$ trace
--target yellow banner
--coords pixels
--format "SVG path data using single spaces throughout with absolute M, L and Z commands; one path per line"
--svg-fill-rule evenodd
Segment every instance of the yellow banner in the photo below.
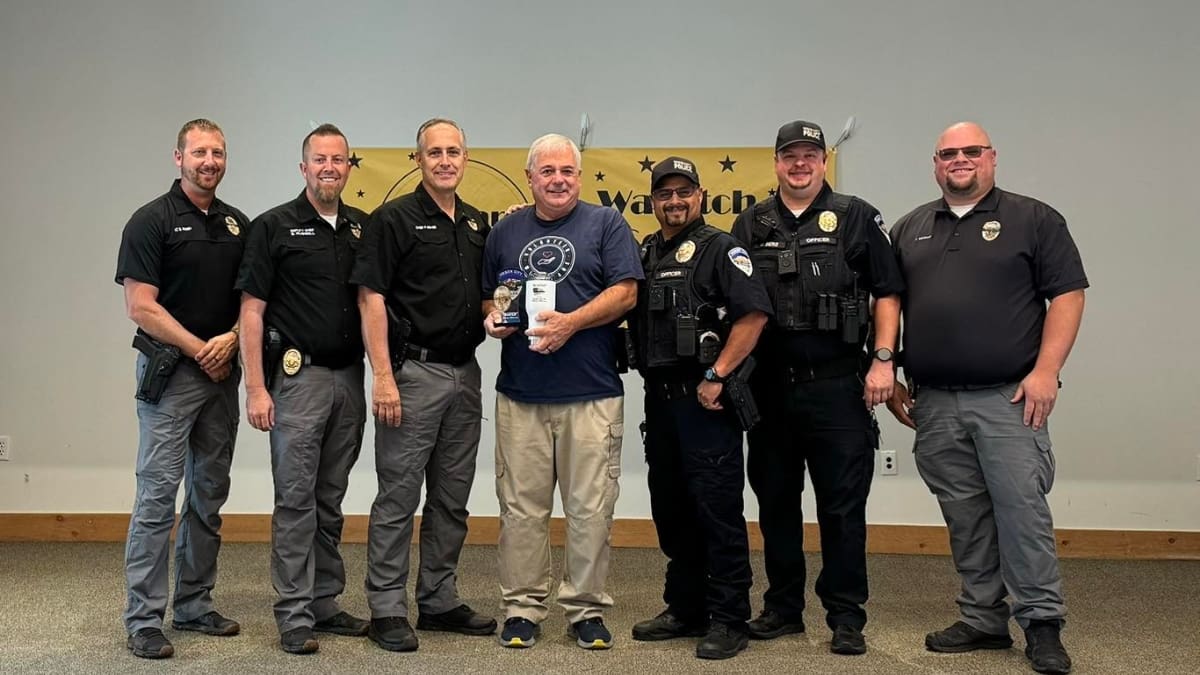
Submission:
M 777 181 L 774 171 L 773 150 L 769 147 L 734 148 L 589 148 L 583 152 L 582 200 L 620 210 L 640 238 L 658 229 L 649 197 L 649 182 L 652 166 L 668 156 L 676 155 L 694 161 L 706 194 L 702 209 L 707 222 L 728 231 L 737 215 L 775 192 Z M 511 205 L 531 202 L 532 197 L 524 170 L 528 150 L 523 148 L 470 148 L 463 182 L 457 191 L 463 200 L 480 209 L 491 224 Z M 356 148 L 352 157 L 353 170 L 343 197 L 347 203 L 369 212 L 381 204 L 413 191 L 422 178 L 412 149 L 388 148 Z M 827 179 L 833 185 L 837 155 L 835 149 L 828 154 Z

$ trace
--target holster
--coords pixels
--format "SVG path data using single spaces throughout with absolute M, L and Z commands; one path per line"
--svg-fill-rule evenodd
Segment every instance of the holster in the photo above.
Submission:
M 175 346 L 167 345 L 137 332 L 133 340 L 132 346 L 147 357 L 147 363 L 139 381 L 135 397 L 139 400 L 156 405 L 162 398 L 170 378 L 177 366 L 180 356 L 180 350 Z
M 282 335 L 278 330 L 272 327 L 267 327 L 264 333 L 262 344 L 263 350 L 262 365 L 265 387 L 269 393 L 272 389 L 273 384 L 284 349 Z
M 748 431 L 754 427 L 761 418 L 749 384 L 750 377 L 755 367 L 755 362 L 753 356 L 747 356 L 737 369 L 726 379 L 723 388 L 723 393 L 734 410 L 743 429 Z
M 388 326 L 388 336 L 389 350 L 393 375 L 398 375 L 406 357 L 413 324 L 406 318 L 401 320 L 390 306 L 385 305 L 387 314 Z

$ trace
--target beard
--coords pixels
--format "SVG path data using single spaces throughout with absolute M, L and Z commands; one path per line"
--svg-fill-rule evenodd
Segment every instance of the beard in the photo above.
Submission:
M 946 183 L 946 190 L 952 194 L 961 195 L 968 195 L 973 193 L 978 187 L 978 175 L 973 175 L 963 183 L 956 184 L 952 179 L 948 177 Z

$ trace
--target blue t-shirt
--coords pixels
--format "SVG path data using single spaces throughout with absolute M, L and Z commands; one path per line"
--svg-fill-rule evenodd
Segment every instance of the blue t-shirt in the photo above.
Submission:
M 538 220 L 532 207 L 521 210 L 497 222 L 485 245 L 482 283 L 484 296 L 491 298 L 502 274 L 518 271 L 526 278 L 547 278 L 555 282 L 556 311 L 567 313 L 579 308 L 619 281 L 644 278 L 638 247 L 628 224 L 617 210 L 581 202 L 567 217 L 553 221 Z M 529 350 L 529 340 L 521 330 L 503 340 L 500 371 L 495 389 L 516 401 L 527 403 L 564 403 L 608 398 L 623 395 L 622 383 L 616 371 L 615 327 L 621 320 L 577 332 L 559 350 L 546 355 Z M 520 307 L 523 325 L 528 325 L 524 294 L 513 304 Z

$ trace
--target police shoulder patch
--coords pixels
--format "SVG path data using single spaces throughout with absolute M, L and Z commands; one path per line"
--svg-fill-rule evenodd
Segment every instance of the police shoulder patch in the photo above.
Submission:
M 739 246 L 729 250 L 727 254 L 733 264 L 748 277 L 752 275 L 753 269 L 753 265 L 750 257 L 746 250 Z

